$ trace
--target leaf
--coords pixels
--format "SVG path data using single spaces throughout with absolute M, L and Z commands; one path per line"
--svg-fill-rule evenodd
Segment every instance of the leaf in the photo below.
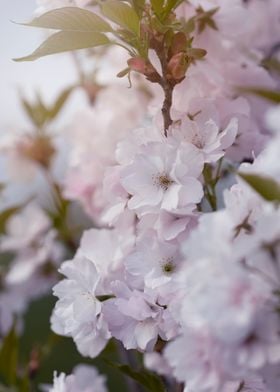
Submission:
M 48 110 L 48 114 L 49 120 L 53 120 L 60 112 L 68 99 L 73 90 L 73 87 L 70 87 L 61 92 L 61 93 L 57 98 L 51 109 Z
M 76 7 L 65 7 L 50 11 L 34 19 L 28 23 L 23 23 L 23 25 L 35 27 L 60 30 L 65 31 L 92 32 L 111 32 L 112 30 L 111 26 L 103 19 L 101 17 L 90 11 Z
M 21 206 L 17 206 L 15 207 L 14 207 L 7 209 L 0 213 L 0 234 L 4 232 L 5 230 L 5 226 L 7 222 L 9 219 L 10 218 L 21 209 Z
M 30 389 L 30 384 L 28 375 L 25 375 L 23 378 L 18 381 L 17 389 L 18 387 L 18 392 L 30 392 L 31 388 Z
M 186 50 L 187 54 L 187 55 L 191 57 L 196 60 L 201 59 L 206 56 L 207 52 L 206 50 L 199 48 L 191 48 Z
M 150 1 L 153 9 L 155 13 L 159 18 L 160 16 L 163 12 L 164 0 L 152 0 Z
M 147 391 L 154 392 L 166 392 L 164 385 L 160 378 L 155 374 L 146 370 L 147 369 L 143 369 L 140 371 L 136 371 L 127 365 L 118 364 L 108 360 L 104 361 L 109 365 L 117 369 L 124 374 L 128 376 L 146 388 Z
M 214 8 L 209 10 L 210 11 L 204 11 L 202 7 L 200 5 L 197 10 L 197 16 L 196 18 L 198 26 L 198 32 L 199 34 L 203 32 L 207 27 L 211 28 L 214 30 L 218 30 L 218 28 L 214 19 L 213 18 L 213 17 L 219 9 L 219 7 Z
M 192 33 L 195 29 L 195 17 L 193 17 L 189 19 L 183 26 L 183 31 L 187 34 L 188 34 Z
M 271 58 L 263 60 L 261 64 L 268 70 L 273 72 L 280 73 L 280 62 L 275 58 Z
M 166 6 L 164 10 L 164 14 L 166 18 L 169 14 L 170 14 L 172 10 L 176 8 L 182 3 L 183 3 L 184 0 L 167 0 L 167 2 Z
M 127 4 L 116 0 L 106 0 L 102 5 L 102 11 L 104 15 L 109 19 L 123 28 L 128 30 L 134 33 L 139 37 L 140 29 L 140 22 L 139 18 L 137 14 L 133 8 Z
M 256 174 L 254 174 L 239 172 L 238 175 L 245 181 L 258 193 L 262 196 L 265 200 L 273 202 L 280 202 L 280 184 L 273 179 L 273 178 Z
M 104 34 L 99 33 L 79 32 L 65 31 L 61 31 L 56 33 L 51 36 L 38 48 L 30 55 L 21 58 L 13 59 L 18 62 L 21 61 L 33 61 L 40 58 L 48 55 L 81 49 L 89 48 L 98 46 L 107 45 L 111 42 Z
M 0 371 L 1 377 L 5 380 L 8 385 L 13 385 L 16 383 L 17 373 L 18 348 L 18 338 L 16 333 L 15 324 L 9 332 L 5 337 L 2 343 L 0 354 Z
M 240 88 L 240 90 L 246 93 L 250 93 L 266 99 L 275 103 L 280 103 L 280 91 L 276 91 L 267 89 L 255 88 Z
M 21 103 L 27 115 L 36 127 L 41 128 L 44 124 L 46 120 L 47 116 L 47 110 L 41 99 L 41 98 L 38 92 L 37 93 L 37 102 L 33 105 L 28 102 L 22 95 L 21 98 Z
M 26 113 L 29 118 L 37 128 L 41 128 L 44 124 L 51 121 L 55 119 L 61 110 L 75 87 L 69 87 L 61 92 L 54 103 L 51 107 L 47 107 L 44 103 L 38 91 L 36 94 L 36 102 L 32 104 L 27 101 L 20 92 L 21 98 L 21 102 L 24 109 Z
M 145 5 L 145 0 L 132 0 L 132 3 L 133 7 L 135 10 L 139 18 L 143 17 L 142 16 Z
M 127 75 L 127 74 L 132 70 L 128 67 L 124 69 L 117 74 L 117 77 L 120 78 L 121 78 Z
M 211 184 L 213 179 L 213 177 L 212 168 L 210 164 L 205 164 L 204 167 L 203 172 L 203 176 L 206 183 L 207 184 Z

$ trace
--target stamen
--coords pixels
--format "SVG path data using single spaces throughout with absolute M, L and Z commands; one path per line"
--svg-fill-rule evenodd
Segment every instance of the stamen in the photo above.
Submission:
M 169 176 L 169 175 L 165 173 L 162 174 L 158 174 L 154 176 L 153 177 L 153 184 L 156 186 L 162 188 L 165 192 L 174 182 Z
M 163 272 L 167 274 L 171 274 L 175 269 L 175 265 L 174 261 L 172 257 L 165 259 L 161 261 L 162 268 Z

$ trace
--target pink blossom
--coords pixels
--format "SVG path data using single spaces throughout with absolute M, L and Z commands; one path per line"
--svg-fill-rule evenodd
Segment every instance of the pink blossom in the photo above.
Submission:
M 171 143 L 150 143 L 142 147 L 130 165 L 124 167 L 121 173 L 121 183 L 131 197 L 128 203 L 128 208 L 140 213 L 140 215 L 151 212 L 158 212 L 161 208 L 168 211 L 178 210 L 190 213 L 195 209 L 195 205 L 202 199 L 202 187 L 197 178 L 201 173 L 203 165 L 202 156 L 196 148 L 189 144 L 181 144 L 179 148 Z
M 105 319 L 107 321 L 111 335 L 121 341 L 126 349 L 131 349 L 136 348 L 141 351 L 152 351 L 159 336 L 164 340 L 168 340 L 175 336 L 177 332 L 177 326 L 171 315 L 166 307 L 157 302 L 157 296 L 155 292 L 143 292 L 136 290 L 130 290 L 123 282 L 115 282 L 113 285 L 113 291 L 116 297 L 105 302 L 103 310 Z
M 104 376 L 99 375 L 97 370 L 93 367 L 88 365 L 77 365 L 72 374 L 66 376 L 66 374 L 62 372 L 59 376 L 55 371 L 54 376 L 53 386 L 49 388 L 47 386 L 46 391 L 51 392 L 106 392 L 105 380 Z
M 66 277 L 53 288 L 54 294 L 59 298 L 54 309 L 51 321 L 53 330 L 58 334 L 66 336 L 72 336 L 81 354 L 85 356 L 95 357 L 102 351 L 110 337 L 108 330 L 101 313 L 102 309 L 102 304 L 98 300 L 95 293 L 100 279 L 99 275 L 94 264 L 85 258 L 78 257 L 73 260 L 65 262 L 61 266 L 60 271 Z

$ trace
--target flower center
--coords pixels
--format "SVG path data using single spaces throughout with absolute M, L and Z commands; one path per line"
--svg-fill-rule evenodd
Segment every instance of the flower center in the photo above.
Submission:
M 162 271 L 166 274 L 171 274 L 175 269 L 175 265 L 174 261 L 172 257 L 166 259 L 161 262 L 162 267 Z
M 158 174 L 154 176 L 153 177 L 153 184 L 161 188 L 165 191 L 175 182 L 169 177 L 169 175 L 165 173 L 161 173 L 163 174 Z
M 198 135 L 198 134 L 194 134 L 196 135 L 193 135 L 192 140 L 192 144 L 196 146 L 197 148 L 202 149 L 205 147 L 205 142 L 204 138 Z

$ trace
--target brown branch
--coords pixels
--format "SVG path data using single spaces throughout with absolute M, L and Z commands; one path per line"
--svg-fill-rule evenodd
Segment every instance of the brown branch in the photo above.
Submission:
M 164 124 L 164 133 L 166 137 L 168 129 L 172 123 L 171 115 L 170 113 L 172 104 L 172 100 L 173 88 L 169 83 L 164 83 L 164 85 L 162 85 L 165 97 L 164 100 L 163 104 L 162 109 L 161 108 Z
M 167 138 L 167 133 L 168 129 L 172 123 L 171 114 L 170 115 L 172 104 L 172 97 L 175 84 L 171 82 L 171 81 L 167 79 L 168 71 L 168 66 L 166 52 L 163 43 L 163 47 L 159 47 L 155 48 L 155 50 L 160 61 L 162 70 L 162 75 L 159 83 L 163 89 L 164 95 L 164 100 L 163 105 L 161 110 L 163 118 L 164 126 L 164 134 Z

